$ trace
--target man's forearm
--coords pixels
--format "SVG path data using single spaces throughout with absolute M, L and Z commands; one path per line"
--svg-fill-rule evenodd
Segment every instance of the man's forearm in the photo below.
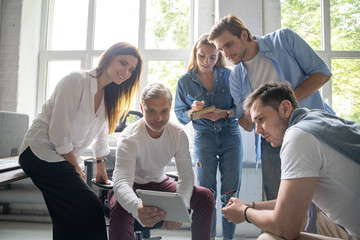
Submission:
M 314 73 L 309 76 L 300 86 L 295 89 L 294 90 L 297 100 L 300 101 L 310 96 L 319 90 L 325 83 L 329 81 L 330 77 L 331 76 L 324 75 L 320 73 Z
M 245 204 L 247 205 L 254 208 L 254 209 L 261 210 L 274 210 L 276 202 L 276 198 L 275 200 L 266 201 L 262 202 L 257 202 Z
M 251 111 L 247 110 L 242 117 L 238 118 L 238 122 L 241 127 L 246 131 L 250 132 L 252 131 L 254 127 L 254 123 L 251 120 L 250 112 Z

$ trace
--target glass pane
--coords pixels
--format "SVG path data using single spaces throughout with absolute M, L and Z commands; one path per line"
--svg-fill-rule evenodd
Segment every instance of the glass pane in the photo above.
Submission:
M 47 70 L 47 83 L 46 100 L 50 97 L 59 81 L 65 76 L 70 73 L 74 71 L 78 71 L 81 67 L 81 63 L 80 60 L 78 61 L 48 61 Z
M 360 59 L 333 59 L 331 63 L 333 76 L 332 77 L 332 105 L 337 115 L 345 119 L 355 121 L 360 123 L 360 63 Z
M 332 50 L 343 50 L 347 51 L 352 50 L 360 50 L 360 43 L 359 39 L 360 33 L 360 5 L 359 0 L 330 0 L 331 24 L 331 46 Z
M 176 92 L 177 82 L 181 75 L 185 74 L 185 61 L 148 61 L 148 84 L 151 83 L 160 82 L 169 88 L 173 96 L 172 108 L 173 110 L 175 94 Z M 179 123 L 175 115 L 174 111 L 171 111 L 171 115 L 170 119 L 174 122 Z
M 96 68 L 98 65 L 100 60 L 100 56 L 98 57 L 93 57 L 92 60 L 92 68 Z
M 120 42 L 127 42 L 135 46 L 139 45 L 138 44 L 138 37 L 139 15 L 139 1 L 119 0 L 108 0 L 104 1 L 96 1 L 96 13 L 95 32 L 94 49 L 99 50 L 104 50 L 106 49 L 115 43 Z
M 299 1 L 287 0 L 281 0 L 281 24 L 283 28 L 287 27 L 293 30 L 298 33 L 301 37 L 305 39 L 308 44 L 315 50 L 321 50 L 322 47 L 321 42 L 321 9 L 320 0 L 303 0 Z
M 53 0 L 50 2 L 49 13 L 47 43 L 46 50 L 85 50 L 86 48 L 87 27 L 88 13 L 88 0 Z
M 165 0 L 148 0 L 146 7 L 146 26 L 145 49 L 187 49 L 189 45 L 189 32 L 190 10 L 190 0 L 175 0 L 171 1 Z

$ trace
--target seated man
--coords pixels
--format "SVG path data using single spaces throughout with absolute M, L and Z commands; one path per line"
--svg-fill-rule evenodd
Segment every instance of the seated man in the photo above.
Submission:
M 209 240 L 211 231 L 214 207 L 214 197 L 212 192 L 206 188 L 194 186 L 194 177 L 189 149 L 188 138 L 182 129 L 169 121 L 172 102 L 171 92 L 163 84 L 156 83 L 146 86 L 142 93 L 140 106 L 144 117 L 127 127 L 122 133 L 117 148 L 115 168 L 113 176 L 114 186 L 113 191 L 109 191 L 110 213 L 110 219 L 109 236 L 110 240 L 127 240 L 134 239 L 133 226 L 136 217 L 143 226 L 151 227 L 166 217 L 166 213 L 162 210 L 155 207 L 144 206 L 140 198 L 133 192 L 138 189 L 172 192 L 179 192 L 182 196 L 187 207 L 193 210 L 192 216 L 191 233 L 192 239 L 201 240 Z M 169 180 L 165 173 L 165 168 L 174 156 L 179 178 L 178 183 Z M 180 227 L 181 223 L 165 221 L 162 226 L 168 229 L 176 229 Z
M 309 110 L 305 108 L 300 108 L 289 83 L 268 83 L 261 86 L 246 98 L 244 107 L 250 110 L 251 118 L 256 125 L 256 132 L 260 135 L 274 147 L 282 145 L 281 150 L 281 182 L 277 199 L 270 201 L 247 204 L 236 198 L 232 198 L 229 203 L 222 211 L 229 222 L 240 223 L 246 221 L 255 225 L 267 233 L 263 234 L 259 239 L 279 239 L 273 235 L 288 239 L 328 239 L 320 235 L 301 233 L 306 222 L 307 211 L 312 200 L 321 209 L 336 223 L 344 227 L 349 235 L 360 238 L 360 156 L 360 128 L 359 124 L 341 119 L 333 115 L 328 114 L 322 110 Z

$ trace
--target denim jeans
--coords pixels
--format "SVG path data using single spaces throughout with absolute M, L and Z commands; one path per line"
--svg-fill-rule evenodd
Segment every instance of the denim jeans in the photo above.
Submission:
M 272 200 L 277 198 L 277 196 L 280 184 L 281 174 L 281 165 L 280 152 L 281 146 L 274 148 L 271 145 L 271 144 L 264 139 L 261 139 L 261 156 L 262 172 L 263 186 L 266 198 L 266 200 Z
M 196 169 L 197 179 L 198 185 L 214 190 L 215 200 L 217 195 L 217 169 L 218 167 L 221 174 L 221 194 L 220 192 L 222 208 L 226 205 L 231 197 L 238 197 L 241 183 L 242 161 L 242 144 L 240 131 L 238 127 L 220 127 L 214 131 L 210 130 L 200 131 L 195 131 L 194 140 L 194 158 Z M 223 237 L 227 239 L 233 239 L 236 227 L 234 223 L 230 223 L 222 216 L 222 223 Z M 213 224 L 211 237 L 216 237 L 216 207 L 215 207 Z

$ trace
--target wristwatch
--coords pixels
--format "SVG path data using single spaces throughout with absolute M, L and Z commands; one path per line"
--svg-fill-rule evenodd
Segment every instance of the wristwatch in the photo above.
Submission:
M 230 115 L 230 111 L 228 109 L 227 114 L 225 119 L 229 118 Z
M 104 162 L 106 158 L 104 159 L 98 159 L 97 158 L 96 163 L 100 163 Z

